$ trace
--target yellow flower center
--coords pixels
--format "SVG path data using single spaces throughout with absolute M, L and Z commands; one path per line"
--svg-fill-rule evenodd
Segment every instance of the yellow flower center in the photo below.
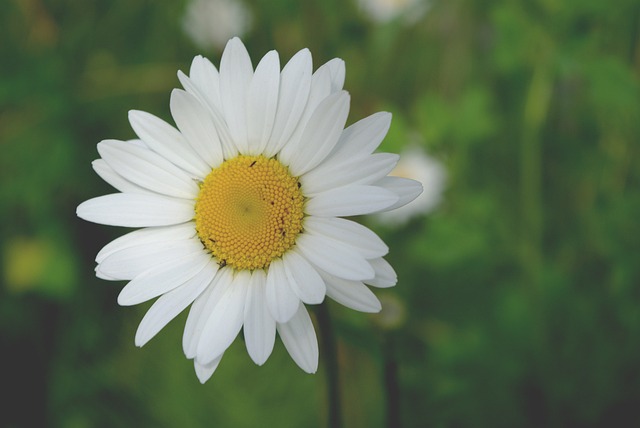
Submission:
M 294 245 L 296 237 L 302 229 L 304 197 L 301 191 L 298 179 L 290 175 L 287 168 L 275 159 L 262 156 L 249 156 L 239 155 L 211 171 L 202 183 L 195 207 L 196 230 L 200 239 L 218 261 L 221 266 L 228 265 L 238 270 L 246 269 L 250 270 L 267 268 L 271 261 L 281 256 Z

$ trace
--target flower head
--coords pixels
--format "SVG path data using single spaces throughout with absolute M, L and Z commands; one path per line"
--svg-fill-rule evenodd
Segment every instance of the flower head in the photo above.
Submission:
M 97 145 L 101 158 L 92 163 L 96 172 L 120 192 L 85 201 L 76 209 L 79 217 L 102 224 L 142 228 L 110 242 L 96 255 L 98 278 L 129 281 L 118 297 L 120 305 L 133 305 L 158 297 L 142 320 L 134 342 L 141 347 L 178 314 L 191 304 L 182 344 L 187 357 L 194 360 L 196 372 L 202 383 L 213 374 L 227 348 L 243 328 L 247 351 L 256 364 L 264 364 L 273 349 L 276 330 L 295 362 L 308 373 L 317 371 L 318 347 L 314 329 L 305 304 L 320 304 L 327 295 L 345 306 L 364 312 L 379 312 L 381 304 L 367 286 L 384 287 L 396 285 L 396 274 L 383 257 L 389 250 L 379 237 L 364 226 L 342 217 L 373 213 L 398 207 L 414 199 L 422 191 L 419 182 L 387 175 L 399 160 L 397 155 L 373 152 L 388 132 L 390 114 L 379 112 L 344 129 L 349 109 L 349 94 L 343 90 L 344 63 L 336 58 L 312 73 L 311 54 L 303 48 L 281 70 L 277 52 L 268 52 L 254 69 L 243 43 L 237 38 L 230 40 L 222 56 L 219 72 L 208 59 L 194 57 L 189 76 L 177 74 L 185 90 L 173 90 L 170 107 L 178 129 L 147 113 L 131 110 L 129 120 L 139 139 L 131 141 L 104 140 Z
M 410 24 L 414 23 L 424 16 L 432 4 L 429 0 L 359 0 L 359 5 L 362 11 L 366 13 L 370 19 L 379 23 L 384 23 L 401 17 L 406 23 Z
M 182 26 L 184 31 L 196 45 L 202 49 L 209 50 L 213 48 L 222 49 L 230 37 L 241 36 L 251 28 L 252 17 L 249 8 L 240 0 L 189 0 L 182 21 Z

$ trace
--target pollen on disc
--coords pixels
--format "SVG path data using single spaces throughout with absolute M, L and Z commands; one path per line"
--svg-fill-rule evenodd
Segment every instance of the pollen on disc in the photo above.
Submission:
M 209 174 L 202 183 L 195 207 L 196 230 L 201 241 L 211 252 L 221 265 L 227 265 L 239 270 L 265 269 L 275 259 L 282 256 L 295 243 L 295 239 L 302 229 L 304 197 L 296 177 L 291 176 L 287 168 L 275 159 L 262 156 L 248 156 L 240 155 L 225 162 Z

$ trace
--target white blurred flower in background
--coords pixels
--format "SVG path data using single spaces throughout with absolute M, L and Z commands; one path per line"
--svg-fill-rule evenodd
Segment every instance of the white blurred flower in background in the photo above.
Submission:
M 360 8 L 371 20 L 381 23 L 387 22 L 397 18 L 402 17 L 405 22 L 409 23 L 413 23 L 420 19 L 427 12 L 431 5 L 430 1 L 426 0 L 358 0 Z
M 249 31 L 252 21 L 252 14 L 245 4 L 237 0 L 189 0 L 182 22 L 183 30 L 200 49 L 207 50 L 222 50 L 229 39 L 235 36 L 242 36 Z
M 404 224 L 411 218 L 432 212 L 440 203 L 446 182 L 446 171 L 443 165 L 437 160 L 431 157 L 419 146 L 411 146 L 402 152 L 399 162 L 389 175 L 393 176 L 413 179 L 421 183 L 423 187 L 423 193 L 410 203 L 395 210 L 376 214 L 375 218 L 381 223 L 392 226 L 398 226 Z
M 388 292 L 378 294 L 378 296 L 382 306 L 382 310 L 378 313 L 373 315 L 373 321 L 381 329 L 389 331 L 398 329 L 405 323 L 407 316 L 407 311 L 406 306 L 402 300 L 394 293 Z

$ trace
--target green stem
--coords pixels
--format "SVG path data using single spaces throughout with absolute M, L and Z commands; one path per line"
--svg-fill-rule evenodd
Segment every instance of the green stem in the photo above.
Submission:
M 317 307 L 316 313 L 322 345 L 322 356 L 326 366 L 327 386 L 328 422 L 328 426 L 332 428 L 342 428 L 342 420 L 341 401 L 339 379 L 339 371 L 337 355 L 337 345 L 335 335 L 331 321 L 328 306 L 326 301 Z
M 395 344 L 390 333 L 383 342 L 383 362 L 384 380 L 386 395 L 386 415 L 387 427 L 392 428 L 401 428 L 400 413 L 400 390 L 398 380 L 398 365 L 395 356 Z
M 540 269 L 542 262 L 543 209 L 542 202 L 542 177 L 543 171 L 541 133 L 549 110 L 552 92 L 552 80 L 546 63 L 542 58 L 534 69 L 525 102 L 521 154 L 521 204 L 523 224 L 522 255 L 522 264 L 534 290 L 538 289 Z

